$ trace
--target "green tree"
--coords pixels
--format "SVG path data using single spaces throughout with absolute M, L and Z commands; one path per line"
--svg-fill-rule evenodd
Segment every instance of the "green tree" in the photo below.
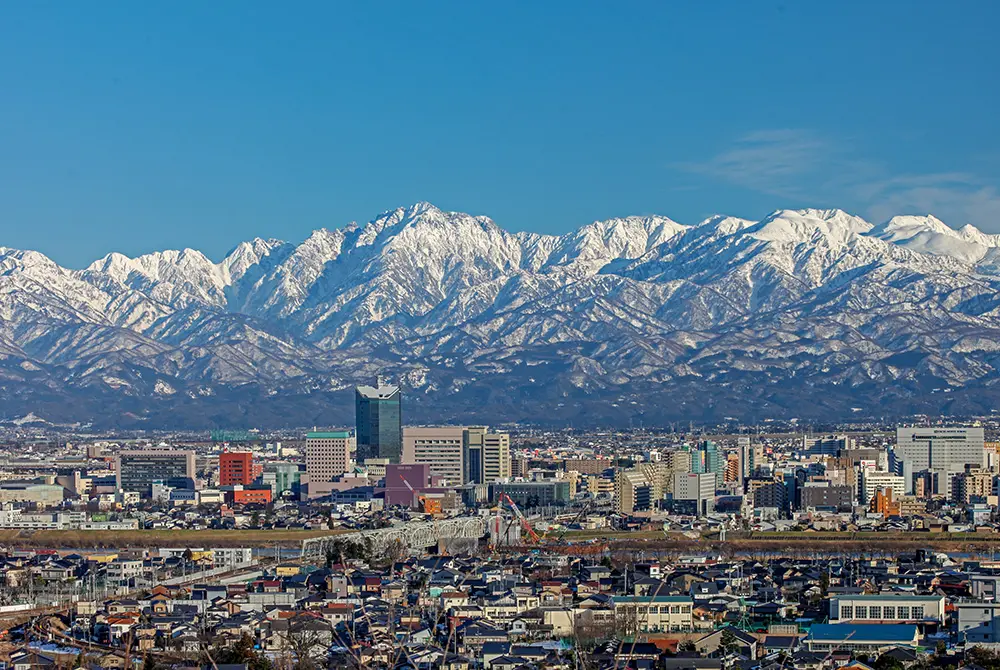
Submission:
M 871 666 L 876 670 L 904 670 L 904 666 L 898 659 L 885 655 L 880 655 Z
M 247 664 L 249 670 L 273 670 L 273 665 L 266 655 L 255 650 L 253 640 L 249 635 L 244 633 L 239 640 L 229 646 L 214 650 L 212 654 L 216 664 Z
M 731 628 L 727 627 L 722 632 L 720 638 L 720 643 L 719 647 L 724 655 L 734 654 L 738 654 L 742 646 L 739 640 L 734 633 Z
M 990 670 L 1000 670 L 1000 653 L 981 647 L 976 646 L 966 650 L 965 655 L 965 660 L 966 664 L 977 665 Z

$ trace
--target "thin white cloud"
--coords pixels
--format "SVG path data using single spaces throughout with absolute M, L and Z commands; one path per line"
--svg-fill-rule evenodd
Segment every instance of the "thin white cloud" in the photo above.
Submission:
M 931 213 L 956 228 L 969 223 L 986 232 L 1000 232 L 1000 196 L 995 187 L 984 185 L 974 179 L 962 180 L 947 177 L 934 181 L 930 175 L 917 178 L 913 184 L 894 183 L 874 195 L 868 207 L 867 215 L 876 220 L 883 220 L 899 213 Z
M 876 222 L 898 214 L 933 214 L 956 228 L 969 222 L 986 232 L 1000 232 L 1000 195 L 996 187 L 969 173 L 942 173 L 890 175 L 884 166 L 870 160 L 852 156 L 846 143 L 830 141 L 807 129 L 773 129 L 753 132 L 738 138 L 730 148 L 703 162 L 678 164 L 676 168 L 710 177 L 763 193 L 819 204 L 831 204 L 858 211 Z
M 828 144 L 808 131 L 796 129 L 759 130 L 739 138 L 732 148 L 719 154 L 706 162 L 679 164 L 679 168 L 721 179 L 750 189 L 782 196 L 798 197 L 802 176 L 820 168 L 817 159 L 832 148 Z

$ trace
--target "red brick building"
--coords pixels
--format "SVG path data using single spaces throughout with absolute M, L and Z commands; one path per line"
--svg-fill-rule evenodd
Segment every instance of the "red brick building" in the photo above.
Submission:
M 220 470 L 219 481 L 219 486 L 228 486 L 239 485 L 248 486 L 254 481 L 255 475 L 253 455 L 247 452 L 225 452 L 219 456 L 219 466 Z
M 253 504 L 266 505 L 270 503 L 272 499 L 272 492 L 270 488 L 264 489 L 237 489 L 232 492 L 233 503 L 239 505 L 246 505 Z

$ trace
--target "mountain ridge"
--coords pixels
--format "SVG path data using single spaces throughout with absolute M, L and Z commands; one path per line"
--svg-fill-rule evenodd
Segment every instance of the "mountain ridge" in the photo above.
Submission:
M 303 426 L 347 417 L 343 407 L 327 408 L 328 401 L 381 370 L 404 382 L 414 409 L 427 421 L 473 415 L 477 420 L 646 422 L 717 416 L 855 415 L 889 413 L 935 412 L 984 409 L 995 398 L 1000 346 L 1000 238 L 967 226 L 956 230 L 932 216 L 899 216 L 877 225 L 837 209 L 776 210 L 758 222 L 719 215 L 689 226 L 663 216 L 632 216 L 592 222 L 561 236 L 507 231 L 487 217 L 444 211 L 424 202 L 384 212 L 367 223 L 314 231 L 299 244 L 259 237 L 239 243 L 217 263 L 195 249 L 156 251 L 133 258 L 112 252 L 81 270 L 67 270 L 38 252 L 0 248 L 0 396 L 9 418 L 28 414 L 116 426 L 162 427 L 172 412 L 181 425 L 242 425 L 253 415 L 266 422 Z

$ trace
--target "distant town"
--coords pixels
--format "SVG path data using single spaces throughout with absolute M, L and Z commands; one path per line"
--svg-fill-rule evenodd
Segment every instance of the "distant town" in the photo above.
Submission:
M 1000 426 L 989 419 L 961 422 L 919 420 L 892 426 L 854 426 L 826 433 L 784 424 L 715 432 L 688 427 L 602 432 L 549 431 L 469 425 L 426 426 L 407 415 L 402 389 L 381 379 L 355 390 L 356 424 L 275 435 L 251 431 L 218 431 L 198 437 L 56 436 L 26 425 L 6 432 L 0 468 L 0 661 L 16 670 L 35 668 L 366 668 L 470 670 L 736 668 L 1000 668 L 1000 582 L 998 498 Z

